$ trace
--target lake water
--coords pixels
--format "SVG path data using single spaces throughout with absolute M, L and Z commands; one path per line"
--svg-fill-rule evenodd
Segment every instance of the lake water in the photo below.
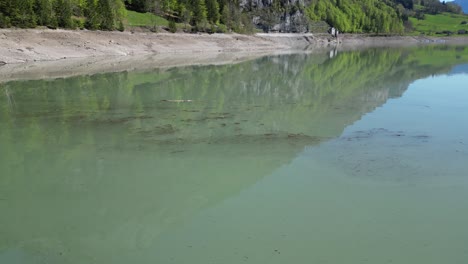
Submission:
M 40 264 L 173 263 L 179 264 L 290 263 L 331 263 L 460 264 L 468 261 L 468 47 L 427 46 L 404 49 L 372 49 L 357 51 L 273 56 L 231 65 L 190 67 L 82 76 L 54 80 L 18 81 L 0 84 L 0 263 Z

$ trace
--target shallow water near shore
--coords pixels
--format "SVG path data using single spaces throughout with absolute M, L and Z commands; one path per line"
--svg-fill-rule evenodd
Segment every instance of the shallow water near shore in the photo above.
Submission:
M 468 261 L 468 116 L 468 46 L 426 46 L 417 48 L 377 49 L 343 52 L 332 50 L 323 54 L 301 54 L 272 56 L 230 65 L 185 67 L 160 70 L 100 74 L 51 80 L 9 82 L 0 84 L 0 263 L 76 264 L 81 263 L 339 263 L 459 264 Z

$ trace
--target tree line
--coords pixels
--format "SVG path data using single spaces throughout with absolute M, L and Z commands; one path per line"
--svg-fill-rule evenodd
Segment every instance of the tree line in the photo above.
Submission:
M 151 12 L 157 15 L 163 16 L 169 20 L 169 27 L 173 23 L 182 23 L 186 25 L 191 25 L 193 31 L 216 31 L 220 32 L 233 31 L 241 33 L 247 33 L 253 31 L 252 16 L 242 8 L 239 0 L 125 0 L 125 4 L 129 10 L 140 12 Z
M 124 30 L 124 21 L 127 9 L 139 12 L 150 12 L 163 17 L 169 20 L 169 27 L 176 30 L 176 23 L 183 23 L 194 31 L 224 32 L 231 31 L 245 33 L 254 31 L 254 26 L 265 31 L 275 30 L 293 32 L 300 32 L 309 31 L 309 24 L 315 21 L 324 21 L 342 32 L 359 33 L 363 32 L 384 33 L 402 33 L 409 16 L 420 16 L 426 13 L 436 14 L 442 12 L 461 12 L 461 8 L 457 5 L 448 3 L 441 3 L 437 0 L 307 0 L 301 1 L 279 0 L 263 1 L 257 0 L 104 0 L 0 0 L 0 27 L 14 27 L 29 28 L 39 26 L 46 26 L 50 28 L 85 28 L 93 30 Z
M 32 28 L 38 26 L 45 26 L 51 28 L 67 28 L 69 29 L 82 28 L 106 30 L 113 30 L 118 29 L 123 30 L 123 20 L 126 14 L 126 10 L 122 0 L 0 0 L 0 27 L 9 27 Z
M 324 20 L 329 24 L 334 26 L 339 30 L 345 32 L 354 32 L 358 33 L 363 32 L 386 33 L 401 33 L 403 30 L 403 21 L 401 15 L 395 7 L 395 3 L 387 1 L 375 0 L 314 0 L 311 5 L 307 8 L 307 15 L 313 20 Z

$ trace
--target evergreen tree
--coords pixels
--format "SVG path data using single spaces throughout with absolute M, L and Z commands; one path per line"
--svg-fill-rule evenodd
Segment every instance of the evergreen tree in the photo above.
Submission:
M 187 25 L 191 20 L 192 16 L 192 12 L 187 8 L 186 9 L 185 5 L 181 5 L 180 8 L 180 16 L 181 20 L 184 24 L 184 29 L 187 30 Z
M 110 0 L 98 0 L 97 4 L 97 8 L 99 15 L 100 18 L 99 29 L 104 30 L 114 30 L 114 14 L 111 5 Z
M 121 32 L 125 31 L 125 27 L 122 21 L 120 19 L 119 23 L 118 30 Z
M 230 29 L 232 28 L 232 21 L 231 14 L 229 9 L 229 5 L 228 4 L 224 4 L 221 10 L 220 22 L 225 25 L 226 25 L 227 28 Z
M 8 20 L 11 25 L 23 28 L 33 27 L 37 26 L 36 25 L 35 17 L 33 8 L 34 4 L 32 0 L 4 0 L 0 4 L 1 7 L 0 12 L 5 16 L 4 20 Z
M 72 7 L 70 1 L 71 0 L 56 0 L 55 7 L 55 12 L 57 20 L 57 23 L 59 27 L 68 28 L 72 28 L 73 26 L 73 22 L 71 18 L 72 14 Z
M 96 10 L 97 6 L 95 0 L 86 0 L 85 11 L 84 9 L 84 14 L 86 18 L 85 23 L 85 28 L 92 30 L 95 30 L 99 28 L 99 16 Z
M 191 0 L 192 18 L 192 22 L 193 24 L 198 26 L 199 25 L 206 20 L 207 16 L 206 6 L 205 5 L 205 1 L 203 0 Z
M 178 8 L 178 4 L 176 0 L 161 0 L 161 7 L 163 14 L 164 15 L 170 17 L 174 17 L 177 9 Z
M 210 22 L 214 24 L 217 24 L 220 18 L 219 7 L 217 0 L 206 0 L 207 19 Z
M 48 0 L 36 0 L 35 3 L 34 7 L 34 11 L 36 15 L 36 20 L 38 25 L 46 26 L 50 25 L 52 18 L 51 19 L 52 13 L 52 6 L 50 1 Z
M 11 26 L 11 21 L 10 17 L 11 9 L 11 4 L 9 0 L 0 0 L 0 28 L 12 27 Z
M 177 31 L 177 27 L 176 22 L 172 19 L 169 20 L 168 28 L 169 26 L 169 30 L 171 33 L 175 33 Z

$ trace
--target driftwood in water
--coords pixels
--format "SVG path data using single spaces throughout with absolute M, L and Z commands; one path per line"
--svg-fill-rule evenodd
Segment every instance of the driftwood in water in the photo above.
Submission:
M 193 102 L 193 100 L 162 100 L 160 101 L 167 102 L 173 102 L 177 103 L 186 102 Z

